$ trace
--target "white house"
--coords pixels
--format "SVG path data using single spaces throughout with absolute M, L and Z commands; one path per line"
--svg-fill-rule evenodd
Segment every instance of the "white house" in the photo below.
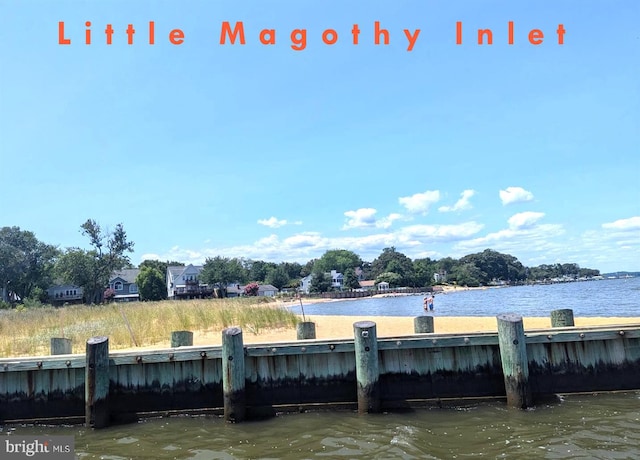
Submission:
M 331 280 L 331 287 L 333 288 L 342 289 L 344 284 L 344 278 L 343 274 L 338 272 L 335 270 L 331 270 L 330 276 Z
M 299 290 L 301 292 L 305 294 L 309 294 L 310 292 L 311 282 L 313 278 L 313 274 L 310 274 L 301 279 L 301 284 Z
M 166 285 L 167 285 L 167 295 L 168 299 L 186 299 L 203 298 L 211 296 L 214 289 L 206 284 L 200 282 L 199 277 L 203 269 L 203 266 L 195 266 L 190 264 L 187 266 L 171 266 L 167 267 Z
M 377 290 L 380 291 L 385 291 L 389 290 L 390 286 L 388 282 L 384 282 L 384 281 L 377 284 Z

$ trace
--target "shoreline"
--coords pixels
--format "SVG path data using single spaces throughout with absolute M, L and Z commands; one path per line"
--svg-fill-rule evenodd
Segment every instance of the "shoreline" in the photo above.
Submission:
M 376 322 L 377 338 L 388 338 L 414 335 L 414 317 L 398 316 L 369 316 L 309 315 L 305 319 L 316 324 L 316 340 L 326 340 L 353 339 L 353 323 L 366 320 Z M 494 316 L 486 317 L 452 316 L 440 317 L 434 315 L 434 334 L 468 334 L 492 332 L 497 332 L 497 320 Z M 243 328 L 243 340 L 245 344 L 261 344 L 291 342 L 297 341 L 296 327 L 283 327 L 274 329 L 268 329 L 255 333 Z M 640 330 L 640 317 L 574 317 L 576 327 L 637 325 Z M 214 346 L 221 345 L 223 331 L 202 330 L 194 332 L 193 342 L 194 346 Z M 551 329 L 551 321 L 549 317 L 523 317 L 524 331 L 539 329 Z M 118 349 L 117 351 L 148 350 L 170 348 L 169 343 L 158 343 L 154 345 L 136 348 Z M 301 320 L 303 315 L 298 315 Z

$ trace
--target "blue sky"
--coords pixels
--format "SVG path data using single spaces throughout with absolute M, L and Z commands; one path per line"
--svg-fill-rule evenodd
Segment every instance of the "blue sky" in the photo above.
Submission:
M 88 246 L 78 227 L 89 217 L 110 228 L 121 222 L 135 246 L 132 263 L 155 257 L 197 263 L 215 255 L 303 263 L 329 249 L 348 248 L 370 261 L 389 245 L 413 258 L 458 257 L 490 248 L 516 256 L 525 265 L 571 262 L 605 271 L 640 269 L 640 3 L 635 1 L 368 1 L 109 1 L 4 1 L 0 1 L 0 171 L 0 226 L 16 225 L 59 247 Z M 219 45 L 222 21 L 243 21 L 246 45 Z M 289 35 L 295 29 L 307 29 L 306 49 L 294 52 Z M 389 44 L 374 45 L 374 22 L 389 31 Z M 258 39 L 261 29 L 275 29 L 276 45 L 262 45 Z M 477 45 L 477 29 L 493 31 L 493 45 Z M 404 29 L 421 29 L 412 51 L 408 51 Z M 182 29 L 185 42 L 175 46 L 167 39 L 171 29 Z M 539 28 L 545 36 L 541 45 L 529 44 L 528 31 Z M 332 46 L 322 42 L 322 32 L 334 28 L 339 38 Z M 84 45 L 85 21 L 91 21 L 92 44 Z M 129 22 L 135 27 L 134 44 L 128 45 L 125 30 Z M 60 20 L 71 45 L 58 45 Z M 105 45 L 105 25 L 113 26 L 113 45 Z M 155 25 L 155 45 L 148 45 L 149 21 Z M 507 44 L 508 21 L 513 21 L 514 45 Z M 462 22 L 462 45 L 455 44 L 457 22 Z M 353 45 L 353 23 L 360 27 L 359 44 Z M 558 44 L 558 24 L 565 26 L 564 44 Z

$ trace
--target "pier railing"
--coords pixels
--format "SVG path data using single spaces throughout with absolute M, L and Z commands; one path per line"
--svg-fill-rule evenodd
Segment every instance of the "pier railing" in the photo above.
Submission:
M 527 408 L 545 394 L 640 389 L 640 325 L 575 328 L 572 317 L 555 322 L 556 327 L 523 331 L 521 316 L 507 314 L 498 316 L 498 332 L 463 334 L 416 333 L 405 336 L 377 338 L 375 323 L 368 321 L 355 322 L 353 339 L 327 340 L 308 339 L 291 342 L 243 344 L 241 328 L 229 328 L 222 331 L 222 346 L 192 346 L 190 331 L 176 331 L 172 336 L 173 348 L 119 352 L 108 351 L 108 337 L 96 337 L 88 339 L 86 354 L 74 354 L 0 359 L 0 422 L 51 421 L 83 422 L 96 428 L 151 415 L 184 413 L 217 414 L 236 422 L 285 410 L 303 410 L 320 406 L 356 409 L 360 412 L 373 412 L 450 399 L 474 397 L 504 398 L 509 406 Z

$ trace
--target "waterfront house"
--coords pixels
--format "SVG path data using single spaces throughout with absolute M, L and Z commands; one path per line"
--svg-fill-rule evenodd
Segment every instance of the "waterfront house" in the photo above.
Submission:
M 81 304 L 83 301 L 83 288 L 72 284 L 58 284 L 50 287 L 47 291 L 49 302 L 55 306 L 61 306 L 65 304 Z
M 274 297 L 278 292 L 278 289 L 272 285 L 268 284 L 259 284 L 258 291 L 258 296 Z
M 363 280 L 359 282 L 361 291 L 370 291 L 375 290 L 375 280 Z
M 335 289 L 342 289 L 344 284 L 344 274 L 340 273 L 335 270 L 331 270 L 330 276 L 331 282 L 331 287 Z
M 139 294 L 137 285 L 135 281 L 141 269 L 123 269 L 112 274 L 109 283 L 109 287 L 114 290 L 115 294 L 113 298 L 114 302 L 120 302 L 139 301 Z
M 301 284 L 299 290 L 301 293 L 308 294 L 310 293 L 311 282 L 313 278 L 313 274 L 309 274 L 301 279 Z
M 167 289 L 167 295 L 168 299 L 198 299 L 211 297 L 213 293 L 213 288 L 205 283 L 201 283 L 199 278 L 203 268 L 202 266 L 195 266 L 190 264 L 187 266 L 171 266 L 167 267 L 166 281 Z

